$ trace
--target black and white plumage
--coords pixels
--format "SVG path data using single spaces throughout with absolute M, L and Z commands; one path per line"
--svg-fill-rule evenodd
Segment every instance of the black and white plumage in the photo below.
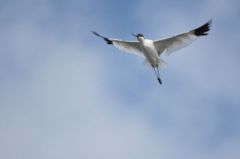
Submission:
M 211 20 L 199 27 L 190 31 L 181 34 L 168 38 L 154 41 L 154 40 L 147 39 L 146 40 L 142 34 L 136 34 L 138 35 L 133 34 L 137 39 L 137 41 L 127 41 L 116 39 L 111 38 L 107 38 L 95 32 L 92 33 L 106 41 L 107 44 L 110 44 L 121 50 L 129 53 L 133 53 L 140 56 L 144 57 L 146 62 L 153 68 L 156 76 L 160 84 L 162 84 L 159 73 L 159 68 L 162 68 L 165 64 L 165 63 L 160 57 L 162 53 L 166 53 L 168 55 L 175 51 L 187 46 L 200 37 L 208 35 L 208 31 L 210 30 L 210 26 L 212 22 L 212 20 Z

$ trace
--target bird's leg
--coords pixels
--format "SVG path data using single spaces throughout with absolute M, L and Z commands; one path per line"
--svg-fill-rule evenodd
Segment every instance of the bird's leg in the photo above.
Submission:
M 162 84 L 162 80 L 161 80 L 159 71 L 158 64 L 157 66 L 156 69 L 157 67 L 158 79 L 159 83 Z
M 157 69 L 158 77 L 160 77 L 159 70 L 158 64 L 156 67 Z
M 159 73 L 158 67 L 157 66 L 157 70 L 156 72 L 156 67 L 153 67 L 153 69 L 157 78 L 158 81 L 161 85 L 162 83 L 162 82 L 160 78 Z

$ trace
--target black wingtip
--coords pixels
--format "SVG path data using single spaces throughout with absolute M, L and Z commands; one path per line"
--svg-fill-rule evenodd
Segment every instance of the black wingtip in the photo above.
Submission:
M 99 37 L 101 37 L 97 32 L 93 31 L 91 31 L 93 34 Z
M 212 23 L 212 19 L 210 20 L 206 23 L 198 28 L 194 29 L 193 31 L 196 36 L 204 36 L 208 35 L 208 30 L 209 32 Z
M 109 38 L 104 38 L 104 39 L 107 43 L 108 44 L 113 44 L 112 40 L 107 39 Z
M 112 40 L 109 39 L 101 35 L 94 31 L 91 31 L 93 34 L 101 38 L 106 41 L 107 44 L 113 44 Z

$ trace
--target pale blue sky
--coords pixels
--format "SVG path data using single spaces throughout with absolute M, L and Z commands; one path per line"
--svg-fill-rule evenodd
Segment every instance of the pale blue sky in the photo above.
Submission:
M 78 158 L 86 159 L 131 159 L 135 158 L 142 159 L 177 159 L 186 158 L 209 159 L 238 159 L 240 155 L 240 86 L 239 41 L 240 35 L 239 26 L 240 4 L 237 0 L 173 1 L 161 1 L 141 0 L 137 1 L 83 0 L 25 0 L 21 1 L 13 0 L 0 0 L 0 7 L 0 136 L 0 159 L 7 159 L 60 159 Z M 189 46 L 169 56 L 162 56 L 168 65 L 160 73 L 164 84 L 160 87 L 152 70 L 145 67 L 142 59 L 133 55 L 123 53 L 92 35 L 90 31 L 94 30 L 107 36 L 128 40 L 134 40 L 131 32 L 142 33 L 148 38 L 155 39 L 162 38 L 190 30 L 208 21 L 212 17 L 213 25 L 209 36 L 200 39 Z

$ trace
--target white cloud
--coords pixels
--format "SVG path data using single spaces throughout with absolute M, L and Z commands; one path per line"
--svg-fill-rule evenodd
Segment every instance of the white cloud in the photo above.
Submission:
M 0 101 L 0 128 L 1 132 L 0 141 L 0 158 L 91 158 L 127 158 L 211 158 L 225 158 L 232 154 L 231 158 L 236 158 L 240 155 L 236 149 L 239 145 L 238 140 L 234 142 L 238 135 L 222 138 L 220 132 L 223 126 L 221 122 L 225 119 L 218 111 L 218 102 L 222 92 L 227 92 L 226 102 L 238 103 L 238 95 L 234 94 L 236 89 L 233 85 L 220 87 L 227 82 L 237 83 L 238 77 L 234 69 L 235 65 L 231 56 L 227 61 L 231 61 L 226 65 L 233 71 L 227 71 L 223 80 L 218 80 L 221 75 L 221 71 L 217 70 L 218 66 L 213 66 L 216 62 L 212 63 L 211 55 L 206 59 L 209 50 L 213 51 L 220 40 L 211 37 L 200 40 L 189 48 L 165 59 L 169 64 L 168 68 L 162 72 L 165 80 L 163 87 L 156 87 L 157 82 L 151 85 L 145 83 L 145 78 L 132 87 L 133 80 L 129 76 L 130 81 L 121 78 L 121 80 L 130 82 L 123 85 L 120 81 L 118 84 L 131 91 L 128 87 L 134 88 L 140 85 L 143 88 L 136 88 L 137 91 L 127 92 L 120 96 L 113 83 L 120 75 L 133 76 L 131 71 L 125 74 L 126 68 L 119 68 L 117 73 L 115 67 L 122 66 L 122 61 L 110 63 L 109 59 L 119 57 L 114 55 L 110 56 L 102 47 L 96 48 L 85 41 L 90 39 L 85 32 L 93 21 L 83 24 L 76 19 L 87 19 L 78 15 L 70 20 L 66 17 L 62 18 L 62 24 L 59 19 L 49 25 L 49 18 L 55 17 L 55 13 L 46 1 L 32 16 L 18 20 L 10 19 L 9 26 L 1 27 L 2 39 L 2 52 L 9 52 L 10 57 L 5 54 L 1 54 L 3 69 L 15 65 L 12 72 L 7 71 L 4 75 L 5 80 L 1 80 Z M 153 19 L 139 16 L 143 24 L 154 24 L 149 27 L 145 25 L 146 30 L 162 32 L 173 29 L 176 33 L 188 26 L 193 25 L 191 19 L 184 18 L 188 12 L 184 13 L 181 19 L 184 23 L 179 24 L 173 21 L 167 24 L 168 16 L 160 12 Z M 151 8 L 150 3 L 142 3 L 136 15 L 145 8 Z M 26 7 L 20 6 L 20 12 L 17 4 L 14 12 L 19 13 Z M 164 19 L 165 25 L 157 23 L 155 19 Z M 73 35 L 78 31 L 77 26 L 81 27 L 80 32 L 82 36 Z M 130 102 L 126 97 L 134 94 L 134 100 Z M 202 45 L 207 46 L 203 49 L 208 52 L 197 51 Z M 224 54 L 220 54 L 220 61 L 226 61 Z M 171 18 L 180 14 L 178 12 L 172 13 Z M 237 126 L 233 125 L 233 131 L 239 131 Z M 35 10 L 34 3 L 31 10 L 27 5 L 28 11 Z M 143 77 L 135 69 L 137 76 Z M 44 11 L 48 11 L 45 15 L 40 15 Z M 220 65 L 221 70 L 226 68 Z M 235 124 L 229 121 L 225 123 Z M 215 45 L 206 44 L 211 42 Z M 131 62 L 126 65 L 132 66 Z M 227 45 L 226 50 L 231 47 Z M 114 68 L 110 66 L 116 64 Z

